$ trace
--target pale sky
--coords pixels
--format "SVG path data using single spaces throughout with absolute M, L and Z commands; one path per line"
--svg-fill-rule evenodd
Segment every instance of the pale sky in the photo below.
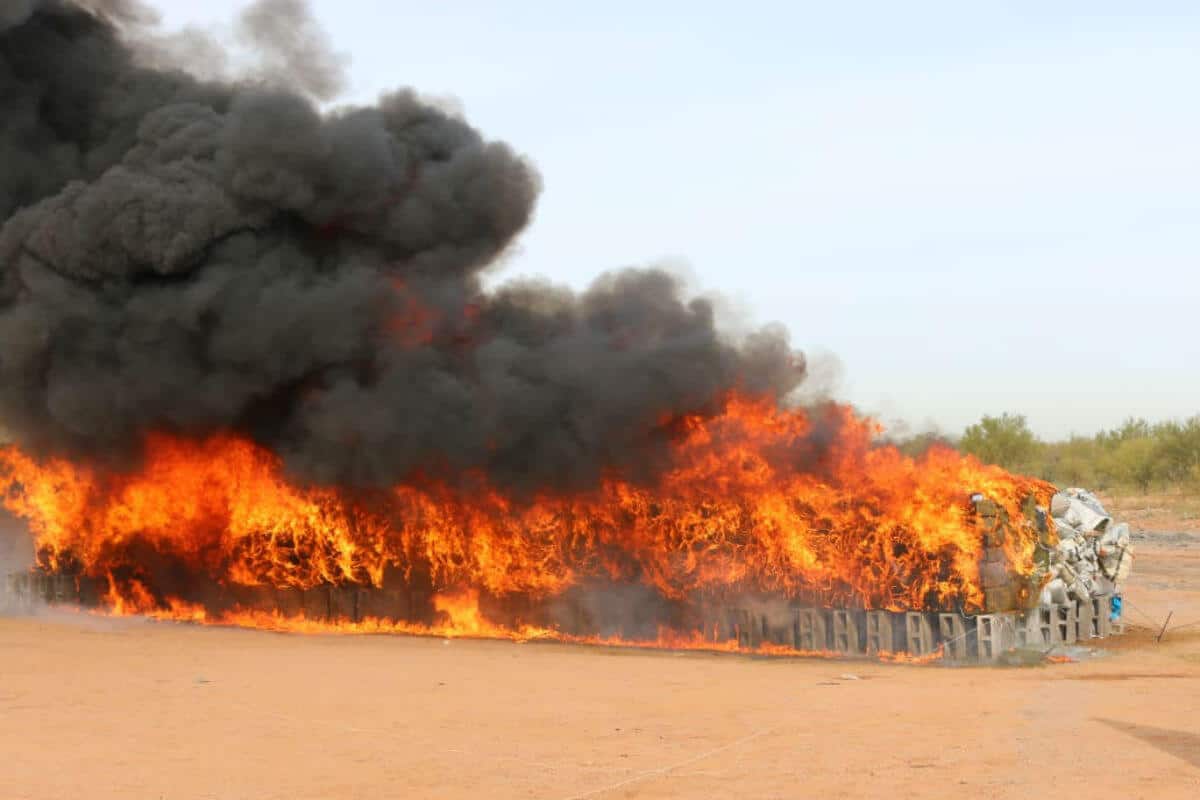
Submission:
M 741 320 L 786 324 L 795 346 L 824 362 L 831 353 L 838 363 L 834 394 L 885 420 L 956 432 L 985 413 L 1024 412 L 1037 432 L 1052 437 L 1117 425 L 1128 414 L 1157 419 L 1200 414 L 1200 279 L 1195 271 L 1200 253 L 1200 5 L 1192 2 L 739 2 L 538 2 L 313 0 L 315 15 L 350 61 L 348 102 L 370 102 L 382 91 L 403 86 L 454 100 L 485 135 L 506 140 L 536 163 L 546 184 L 535 220 L 495 279 L 535 273 L 580 288 L 605 269 L 664 262 L 682 269 L 699 292 L 722 294 Z M 156 0 L 167 27 L 230 21 L 246 0 Z

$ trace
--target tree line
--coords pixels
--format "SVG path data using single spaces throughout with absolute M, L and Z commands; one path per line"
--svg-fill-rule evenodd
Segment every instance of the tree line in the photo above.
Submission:
M 1118 427 L 1089 436 L 1074 435 L 1063 441 L 1043 441 L 1032 432 L 1024 415 L 1004 413 L 999 416 L 984 416 L 979 422 L 969 426 L 957 440 L 934 434 L 922 434 L 897 443 L 907 452 L 915 454 L 938 442 L 1015 472 L 1039 477 L 1061 486 L 1082 486 L 1106 491 L 1126 489 L 1142 491 L 1183 487 L 1200 491 L 1200 414 L 1187 419 L 1152 423 L 1140 418 L 1129 418 Z

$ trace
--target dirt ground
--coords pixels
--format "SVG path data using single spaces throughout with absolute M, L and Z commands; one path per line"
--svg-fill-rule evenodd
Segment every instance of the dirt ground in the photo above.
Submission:
M 1200 625 L 1169 630 L 1160 645 L 1148 629 L 1135 629 L 1096 657 L 1077 663 L 1024 668 L 908 667 L 860 661 L 776 660 L 717 655 L 627 651 L 540 644 L 382 637 L 299 636 L 62 614 L 0 620 L 0 798 L 145 798 L 170 800 L 196 798 L 599 798 L 996 797 L 1194 798 L 1200 795 Z M 1173 623 L 1200 622 L 1200 536 L 1148 535 L 1139 539 L 1138 571 L 1127 592 L 1129 621 L 1150 626 L 1174 611 Z
M 1101 494 L 1102 500 L 1107 510 L 1119 521 L 1128 522 L 1134 531 L 1164 531 L 1200 533 L 1200 492 L 1181 487 L 1168 491 L 1140 494 Z

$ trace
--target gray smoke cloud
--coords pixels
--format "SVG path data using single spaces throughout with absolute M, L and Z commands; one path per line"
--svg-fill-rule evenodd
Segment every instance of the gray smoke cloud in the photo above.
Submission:
M 94 16 L 113 22 L 140 24 L 150 24 L 157 21 L 157 14 L 148 6 L 137 0 L 75 0 L 71 5 Z M 50 9 L 60 8 L 68 4 L 68 0 L 0 0 L 0 31 L 26 22 L 36 10 L 43 8 Z
M 284 85 L 292 83 L 305 92 L 319 99 L 331 99 L 342 91 L 346 83 L 345 58 L 334 52 L 328 38 L 311 17 L 305 0 L 259 0 L 243 13 L 238 22 L 237 33 L 253 51 L 259 54 L 259 72 L 267 82 Z
M 312 99 L 337 92 L 341 65 L 298 1 L 260 2 L 243 16 L 242 27 L 268 54 L 261 62 L 291 75 L 292 89 L 250 81 L 206 81 L 141 58 L 128 33 L 146 20 L 146 9 L 134 3 L 1 0 L 0 46 L 0 418 L 24 448 L 88 458 L 128 457 L 151 429 L 194 435 L 234 427 L 282 454 L 297 476 L 323 482 L 381 485 L 420 473 L 454 478 L 482 468 L 503 487 L 583 486 L 612 469 L 634 477 L 652 475 L 678 415 L 715 412 L 730 389 L 781 398 L 801 382 L 805 365 L 780 328 L 767 328 L 730 343 L 718 333 L 711 302 L 687 297 L 677 279 L 660 269 L 632 269 L 604 275 L 580 295 L 540 281 L 519 281 L 485 293 L 479 278 L 530 221 L 541 181 L 527 159 L 404 89 L 373 105 L 322 113 Z
M 0 31 L 16 25 L 23 23 L 32 15 L 35 5 L 35 0 L 5 0 L 0 3 Z

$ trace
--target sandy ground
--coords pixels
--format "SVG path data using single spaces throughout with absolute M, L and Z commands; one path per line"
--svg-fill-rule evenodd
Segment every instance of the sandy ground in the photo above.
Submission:
M 1178 487 L 1169 491 L 1138 494 L 1101 494 L 1104 505 L 1116 520 L 1129 523 L 1134 531 L 1166 531 L 1200 533 L 1200 492 L 1184 487 Z
M 1160 645 L 1147 630 L 1133 630 L 1098 657 L 1079 663 L 1027 668 L 902 667 L 860 661 L 774 660 L 702 654 L 651 653 L 540 644 L 377 637 L 301 636 L 61 615 L 0 619 L 0 799 L 16 798 L 601 798 L 991 797 L 1194 798 L 1200 795 L 1200 625 L 1169 631 Z M 1200 536 L 1160 535 L 1141 538 L 1137 576 L 1128 589 L 1131 622 L 1159 620 L 1173 608 L 1177 624 L 1200 620 Z

